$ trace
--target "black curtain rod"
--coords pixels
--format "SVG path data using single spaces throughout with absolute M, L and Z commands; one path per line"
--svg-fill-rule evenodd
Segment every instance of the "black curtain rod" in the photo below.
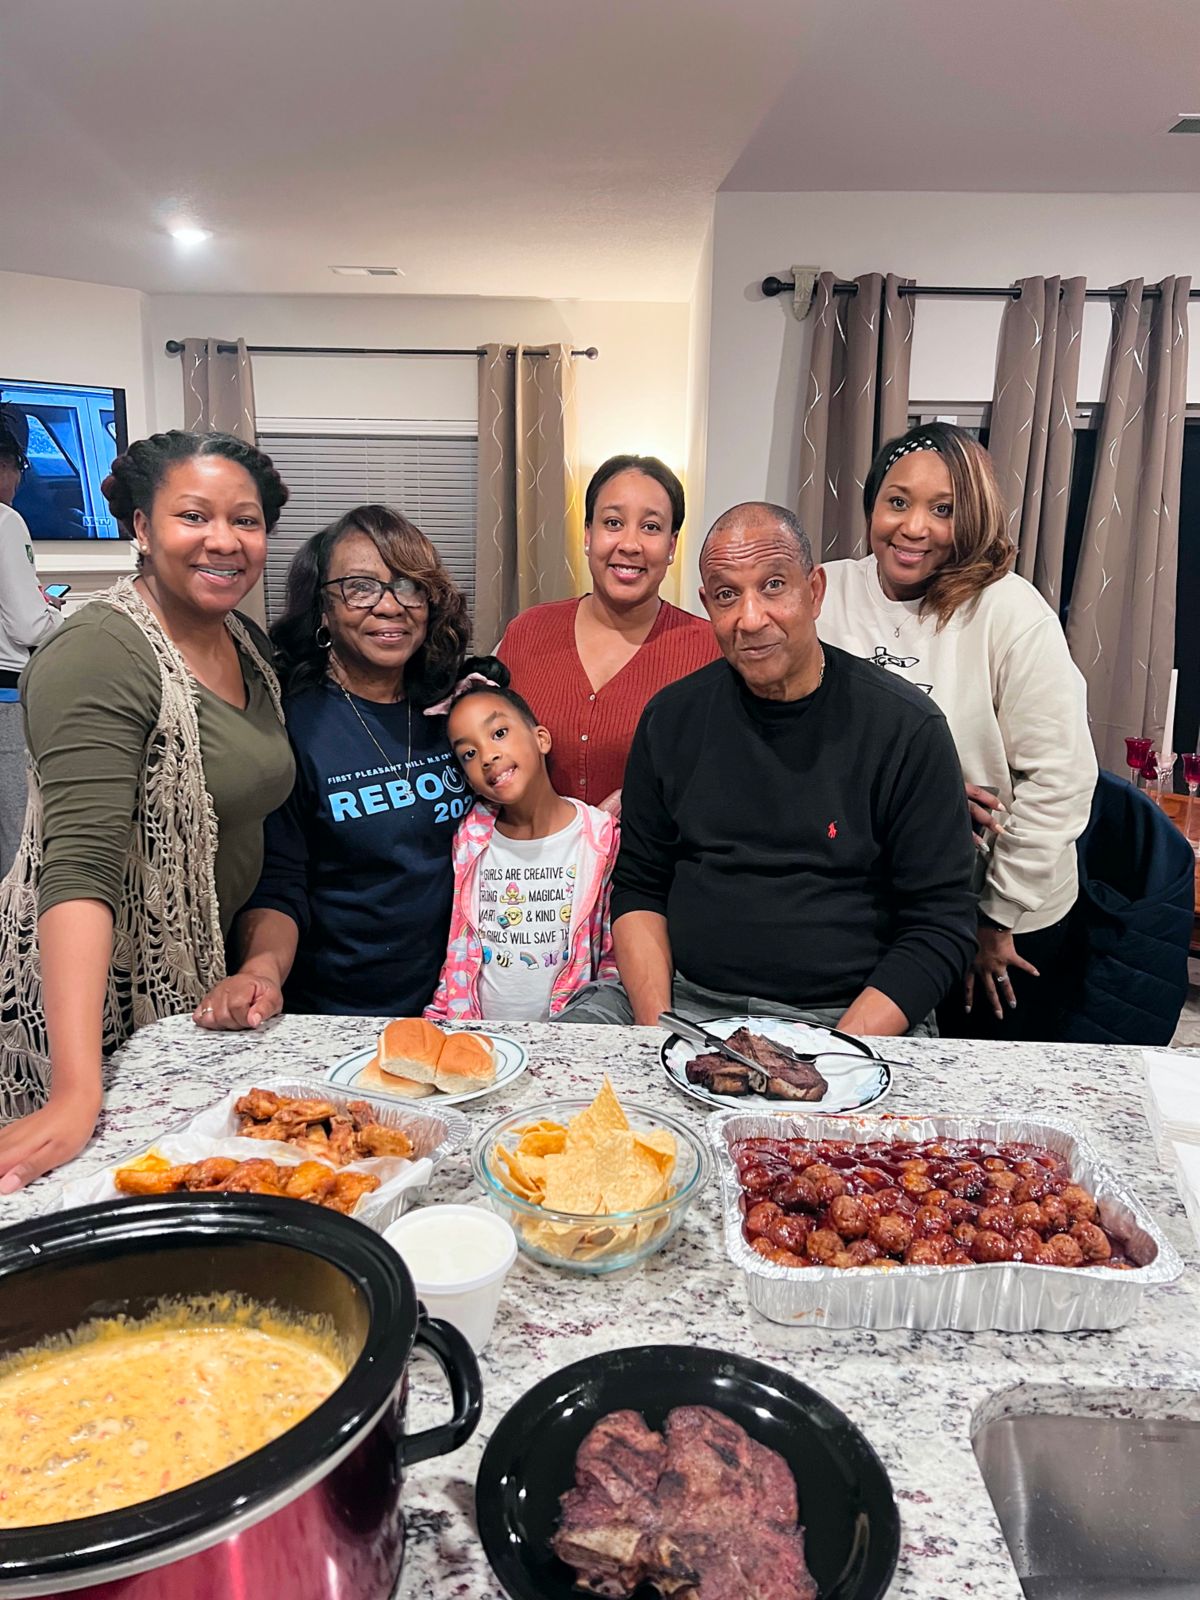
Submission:
M 1021 299 L 1021 292 L 1015 282 L 1003 288 L 983 288 L 973 283 L 969 285 L 942 283 L 900 283 L 898 294 L 920 294 L 936 299 Z M 763 278 L 762 291 L 769 300 L 777 294 L 790 294 L 795 287 L 792 278 Z M 1125 299 L 1125 290 L 1084 290 L 1084 299 Z M 834 285 L 834 294 L 858 294 L 858 283 L 838 283 Z M 1142 299 L 1162 299 L 1162 291 L 1155 282 L 1142 292 Z M 1189 290 L 1188 299 L 1200 299 L 1200 290 Z
M 1022 291 L 1018 286 L 938 286 L 901 284 L 897 290 L 901 297 L 915 296 L 971 299 L 996 298 L 1018 299 Z M 769 276 L 760 283 L 763 296 L 770 298 L 794 291 L 794 281 Z M 1084 297 L 1089 300 L 1120 300 L 1126 298 L 1126 290 L 1122 288 L 1107 289 L 1087 289 Z M 855 282 L 837 281 L 832 288 L 835 294 L 854 296 L 859 290 Z M 1143 290 L 1143 299 L 1161 299 L 1161 289 L 1157 286 L 1149 286 Z M 1200 298 L 1200 288 L 1189 291 L 1189 298 Z
M 406 348 L 267 346 L 247 345 L 248 354 L 316 356 L 376 356 L 397 357 L 420 356 L 445 357 L 481 357 L 484 353 L 483 347 L 457 348 Z M 184 345 L 180 340 L 170 339 L 164 344 L 167 355 L 177 355 L 183 353 Z M 599 353 L 596 347 L 571 350 L 571 356 L 596 360 Z M 236 353 L 238 347 L 233 344 L 218 343 L 216 352 L 226 354 Z M 546 349 L 527 349 L 523 354 L 533 357 L 546 357 L 550 352 Z

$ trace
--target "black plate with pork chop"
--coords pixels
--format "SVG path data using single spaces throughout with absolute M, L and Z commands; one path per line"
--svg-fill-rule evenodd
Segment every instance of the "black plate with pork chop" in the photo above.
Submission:
M 484 1453 L 476 1485 L 477 1525 L 488 1558 L 509 1600 L 575 1600 L 587 1593 L 651 1600 L 669 1593 L 676 1600 L 802 1600 L 879 1600 L 888 1590 L 899 1549 L 899 1519 L 887 1474 L 862 1433 L 821 1395 L 777 1368 L 721 1350 L 663 1345 L 601 1352 L 550 1375 L 525 1394 L 499 1422 Z M 655 1573 L 670 1587 L 627 1587 L 629 1579 Z M 577 1571 L 597 1580 L 589 1589 L 577 1586 Z

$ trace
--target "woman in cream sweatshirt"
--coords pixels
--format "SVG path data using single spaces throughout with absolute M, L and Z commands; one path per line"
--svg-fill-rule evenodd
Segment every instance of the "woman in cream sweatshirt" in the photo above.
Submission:
M 871 555 L 827 564 L 828 588 L 817 628 L 822 638 L 901 675 L 932 696 L 950 723 L 986 856 L 980 899 L 978 952 L 960 1003 L 951 998 L 940 1015 L 944 1031 L 1033 1039 L 1054 1038 L 1062 1001 L 1067 919 L 1078 893 L 1075 842 L 1087 824 L 1098 771 L 1088 728 L 1084 682 L 1069 656 L 1059 619 L 1029 582 L 1010 571 L 1014 557 L 989 456 L 969 434 L 938 422 L 916 428 L 881 449 L 863 486 Z

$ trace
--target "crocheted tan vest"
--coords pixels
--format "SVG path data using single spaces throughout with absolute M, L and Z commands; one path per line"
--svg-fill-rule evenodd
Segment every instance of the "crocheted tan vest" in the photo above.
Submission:
M 219 824 L 205 783 L 198 723 L 199 691 L 181 655 L 128 577 L 88 603 L 106 604 L 131 619 L 150 643 L 159 669 L 162 703 L 147 745 L 136 792 L 131 837 L 114 929 L 103 1016 L 103 1048 L 106 1055 L 123 1043 L 136 1028 L 167 1016 L 191 1012 L 208 989 L 226 975 L 214 873 Z M 51 1083 L 37 935 L 37 889 L 42 863 L 43 812 L 37 763 L 31 763 L 28 801 L 23 836 L 13 868 L 0 886 L 0 1123 L 43 1105 Z M 283 716 L 278 680 L 239 618 L 230 614 L 225 625 L 265 682 L 281 724 Z

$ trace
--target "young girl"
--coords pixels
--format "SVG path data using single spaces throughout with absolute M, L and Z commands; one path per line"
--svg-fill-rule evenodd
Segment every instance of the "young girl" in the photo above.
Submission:
M 437 992 L 424 1014 L 429 1020 L 544 1020 L 556 1016 L 582 986 L 599 979 L 616 979 L 609 918 L 610 880 L 619 840 L 615 819 L 595 807 L 556 794 L 546 766 L 552 738 L 521 697 L 507 687 L 507 672 L 499 662 L 488 660 L 488 673 L 504 681 L 472 681 L 453 702 L 448 721 L 449 740 L 478 801 L 459 827 L 454 846 L 454 897 L 447 955 Z

